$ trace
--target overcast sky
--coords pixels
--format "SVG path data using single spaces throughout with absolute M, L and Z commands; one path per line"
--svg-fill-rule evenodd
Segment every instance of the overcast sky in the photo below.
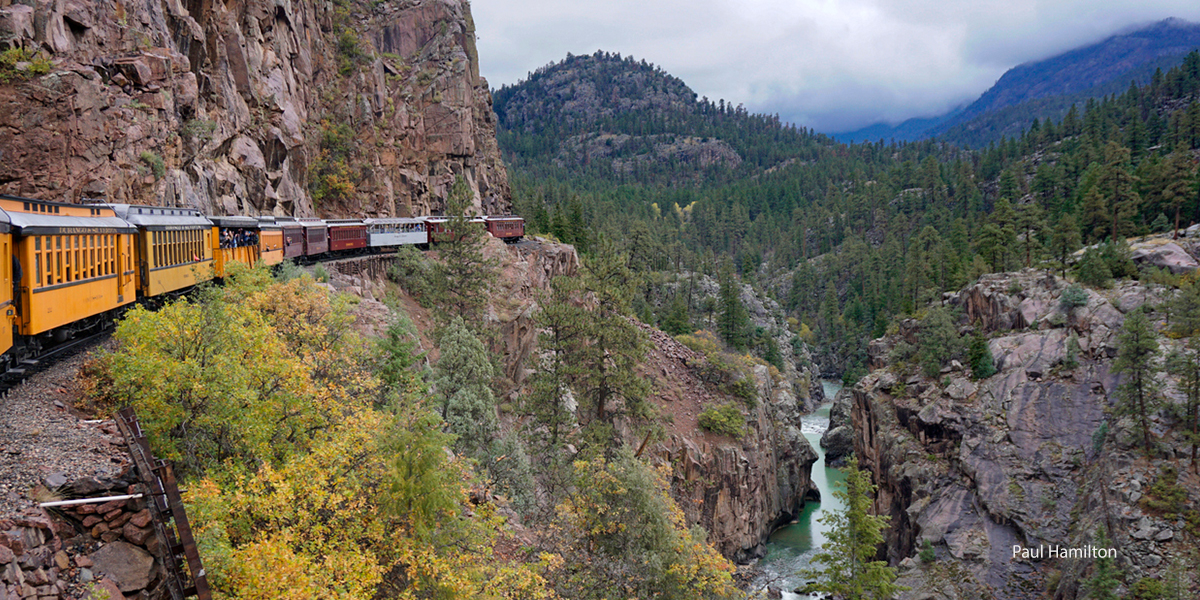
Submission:
M 779 113 L 784 120 L 826 132 L 846 131 L 882 121 L 897 122 L 913 117 L 935 116 L 978 97 L 1011 67 L 1101 40 L 1116 31 L 1174 16 L 1200 23 L 1200 2 L 1193 0 L 520 0 L 475 0 L 472 6 L 477 32 L 481 71 L 493 88 L 515 83 L 540 66 L 563 59 L 567 53 L 590 54 L 599 49 L 647 60 L 680 78 L 701 96 L 744 104 L 751 112 Z

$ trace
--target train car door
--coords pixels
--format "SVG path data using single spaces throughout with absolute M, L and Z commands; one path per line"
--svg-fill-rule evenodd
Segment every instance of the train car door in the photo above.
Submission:
M 117 268 L 118 272 L 117 283 L 117 303 L 122 304 L 126 302 L 126 298 L 134 299 L 136 286 L 135 279 L 136 273 L 134 259 L 133 241 L 135 234 L 117 234 Z

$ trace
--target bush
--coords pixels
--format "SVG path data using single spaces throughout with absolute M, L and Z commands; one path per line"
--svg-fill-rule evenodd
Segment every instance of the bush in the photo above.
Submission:
M 314 268 L 313 273 L 313 277 L 315 281 L 323 283 L 328 283 L 330 279 L 330 275 L 323 265 L 318 264 Z
M 700 414 L 699 423 L 701 427 L 712 432 L 735 438 L 743 437 L 746 422 L 741 410 L 736 404 L 727 403 L 717 407 L 708 407 Z
M 968 353 L 968 359 L 970 367 L 972 370 L 972 377 L 977 380 L 985 379 L 995 374 L 996 370 L 993 355 L 992 355 L 986 338 L 981 335 L 976 335 L 972 339 Z
M 156 153 L 149 151 L 143 151 L 140 156 L 141 160 L 149 166 L 156 180 L 161 179 L 165 174 L 165 164 L 162 158 Z
M 922 562 L 927 564 L 936 561 L 936 553 L 933 547 L 932 543 L 929 539 L 925 539 L 923 543 L 921 551 L 919 553 L 919 557 Z
M 1063 310 L 1069 312 L 1075 308 L 1085 306 L 1088 301 L 1088 294 L 1083 288 L 1077 285 L 1070 285 L 1063 293 L 1060 299 L 1060 305 Z
M 437 303 L 436 291 L 433 285 L 434 270 L 432 265 L 424 255 L 413 246 L 403 246 L 398 250 L 395 261 L 388 273 L 388 279 L 399 285 L 419 302 L 424 308 L 430 308 Z
M 1079 281 L 1088 286 L 1100 288 L 1106 288 L 1112 286 L 1113 273 L 1097 249 L 1089 248 L 1084 253 L 1076 268 Z
M 940 371 L 942 366 L 959 355 L 961 351 L 962 343 L 954 323 L 954 314 L 948 309 L 939 307 L 929 311 L 921 323 L 919 338 L 919 357 L 923 373 L 929 377 L 935 377 Z
M 0 52 L 0 83 L 6 83 L 22 81 L 50 73 L 53 64 L 38 51 L 16 47 Z M 18 64 L 28 63 L 20 70 Z

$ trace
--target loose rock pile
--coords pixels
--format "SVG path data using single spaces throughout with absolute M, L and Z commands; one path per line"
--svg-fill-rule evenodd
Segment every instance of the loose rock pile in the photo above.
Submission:
M 110 600 L 161 598 L 164 574 L 159 557 L 164 551 L 153 529 L 152 516 L 143 499 L 126 499 L 46 509 L 30 508 L 10 518 L 0 519 L 0 600 L 33 600 L 101 598 L 106 594 Z M 103 497 L 136 494 L 133 476 L 127 472 L 115 480 L 87 478 L 57 487 L 58 476 L 47 476 L 46 487 L 57 489 L 62 496 L 83 497 Z

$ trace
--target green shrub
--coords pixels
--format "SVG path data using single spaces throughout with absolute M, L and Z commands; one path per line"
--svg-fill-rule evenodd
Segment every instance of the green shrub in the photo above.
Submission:
M 330 275 L 323 265 L 317 264 L 313 271 L 313 277 L 316 281 L 324 283 L 328 283 L 330 279 Z
M 970 367 L 972 370 L 972 377 L 977 380 L 984 379 L 995 374 L 996 370 L 993 356 L 988 345 L 987 339 L 981 335 L 976 335 L 972 339 L 968 352 L 968 359 Z
M 6 83 L 23 81 L 49 73 L 53 66 L 52 62 L 43 56 L 39 51 L 22 48 L 11 48 L 0 53 L 0 83 Z M 22 63 L 29 63 L 22 69 L 18 69 L 18 65 Z
M 1106 288 L 1112 285 L 1113 274 L 1107 263 L 1103 259 L 1099 250 L 1092 248 L 1088 248 L 1076 267 L 1078 280 L 1089 287 Z
M 739 438 L 744 435 L 745 423 L 745 418 L 738 406 L 733 403 L 727 403 L 717 407 L 708 407 L 700 414 L 699 423 L 702 428 L 723 435 L 735 438 Z
M 1134 600 L 1160 600 L 1167 597 L 1167 591 L 1166 587 L 1162 581 L 1148 577 L 1144 577 L 1135 583 L 1131 588 L 1131 595 Z
M 1088 296 L 1086 290 L 1077 285 L 1070 285 L 1063 293 L 1060 299 L 1060 305 L 1064 311 L 1071 311 L 1072 309 L 1086 305 L 1088 301 Z
M 153 173 L 156 180 L 161 179 L 165 174 L 165 164 L 163 160 L 158 154 L 151 151 L 143 151 L 140 156 L 141 160 L 148 165 Z
M 936 553 L 933 547 L 932 543 L 929 539 L 925 539 L 923 543 L 922 548 L 919 553 L 919 557 L 922 562 L 927 564 L 936 561 Z
M 1145 495 L 1142 500 L 1143 506 L 1152 510 L 1161 512 L 1169 516 L 1176 516 L 1185 510 L 1188 498 L 1187 492 L 1178 482 L 1178 472 L 1173 466 L 1165 466 Z

